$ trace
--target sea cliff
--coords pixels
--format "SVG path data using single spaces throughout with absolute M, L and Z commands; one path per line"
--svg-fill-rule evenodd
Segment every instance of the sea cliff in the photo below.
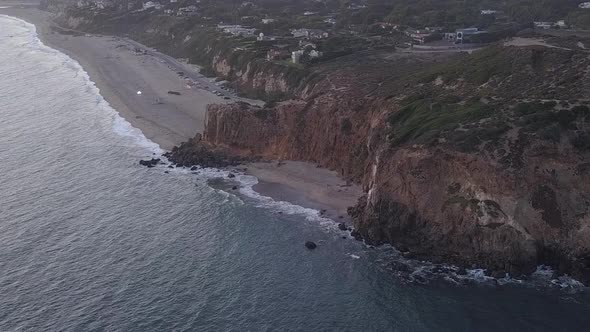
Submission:
M 374 51 L 354 54 L 303 69 L 267 61 L 246 51 L 234 41 L 217 38 L 214 32 L 196 27 L 184 28 L 168 18 L 126 20 L 111 20 L 101 25 L 70 17 L 61 21 L 75 28 L 112 33 L 126 32 L 132 37 L 178 57 L 185 57 L 225 80 L 244 94 L 273 101 L 262 108 L 241 103 L 209 106 L 202 143 L 242 156 L 311 161 L 323 167 L 338 171 L 345 179 L 362 184 L 365 194 L 349 212 L 360 237 L 372 244 L 391 243 L 410 256 L 469 267 L 480 266 L 499 276 L 509 273 L 516 276 L 529 273 L 542 263 L 590 283 L 590 127 L 588 55 L 586 50 L 548 45 L 517 46 L 500 43 L 472 54 L 426 54 Z M 192 147 L 188 143 L 175 150 L 179 154 Z
M 386 97 L 365 94 L 362 88 L 319 90 L 307 97 L 278 103 L 272 107 L 260 108 L 243 105 L 211 105 L 208 110 L 204 139 L 214 145 L 232 149 L 235 153 L 281 159 L 307 160 L 340 172 L 343 177 L 362 184 L 366 193 L 349 212 L 358 231 L 367 242 L 375 244 L 392 243 L 416 257 L 468 266 L 485 266 L 496 275 L 520 275 L 532 272 L 538 265 L 545 264 L 586 281 L 590 280 L 590 216 L 589 109 L 587 105 L 586 74 L 579 69 L 587 65 L 587 56 L 578 52 L 545 48 L 520 48 L 499 46 L 481 53 L 456 59 L 439 68 L 430 68 L 428 73 L 402 77 L 408 84 Z M 481 81 L 471 81 L 469 70 L 487 71 Z M 465 67 L 456 73 L 457 66 Z

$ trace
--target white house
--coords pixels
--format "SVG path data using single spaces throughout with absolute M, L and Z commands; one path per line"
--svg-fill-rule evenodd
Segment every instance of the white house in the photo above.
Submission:
M 484 9 L 486 10 L 481 10 L 480 13 L 482 15 L 492 15 L 498 13 L 498 11 L 496 10 Z
M 189 6 L 180 8 L 177 13 L 177 16 L 190 16 L 195 15 L 198 13 L 198 9 L 196 6 L 192 5 Z
M 308 29 L 305 28 L 301 29 L 293 29 L 291 30 L 291 34 L 296 38 L 302 38 L 317 39 L 328 38 L 328 33 L 324 31 L 316 29 Z
M 220 25 L 222 24 L 218 25 L 218 29 L 224 32 L 224 33 L 228 33 L 234 36 L 251 37 L 253 37 L 256 30 L 257 29 L 251 28 L 247 28 L 240 25 Z
M 264 24 L 269 24 L 275 22 L 275 19 L 265 18 L 267 19 L 263 19 L 260 21 Z
M 79 0 L 77 3 L 77 7 L 79 8 L 83 8 L 91 6 L 90 5 L 90 1 L 84 0 Z
M 148 10 L 146 9 L 154 8 L 159 9 L 156 7 L 160 7 L 161 9 L 161 6 L 159 2 L 147 1 L 149 2 L 143 3 L 143 10 Z
M 556 24 L 553 22 L 548 22 L 540 21 L 538 22 L 534 22 L 534 24 L 535 28 L 544 29 L 550 29 Z
M 581 9 L 590 9 L 590 2 L 583 2 L 579 4 L 578 7 Z
M 98 9 L 103 9 L 110 8 L 114 7 L 114 6 L 113 2 L 106 0 L 98 0 L 94 2 L 94 6 Z
M 309 54 L 311 58 L 317 58 L 322 56 L 323 54 L 323 53 L 316 50 L 311 50 Z
M 292 62 L 296 64 L 299 63 L 300 63 L 300 59 L 304 52 L 303 50 L 296 50 L 298 51 L 293 51 L 291 56 Z

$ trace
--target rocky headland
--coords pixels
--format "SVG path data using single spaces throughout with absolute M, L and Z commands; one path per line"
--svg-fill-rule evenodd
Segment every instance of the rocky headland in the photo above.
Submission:
M 278 64 L 251 57 L 209 31 L 182 28 L 165 18 L 118 21 L 112 18 L 96 25 L 91 17 L 69 13 L 60 21 L 77 28 L 116 34 L 124 31 L 140 41 L 176 56 L 188 58 L 225 80 L 244 94 L 270 101 L 263 107 L 239 103 L 209 105 L 203 134 L 173 150 L 167 157 L 184 166 L 229 164 L 254 157 L 267 159 L 308 161 L 338 172 L 345 180 L 362 185 L 364 194 L 349 211 L 357 236 L 372 244 L 391 243 L 418 258 L 470 267 L 486 267 L 491 274 L 518 276 L 532 272 L 539 265 L 549 265 L 560 272 L 590 283 L 590 99 L 589 54 L 585 49 L 550 45 L 515 45 L 499 43 L 472 54 L 441 54 L 371 50 L 342 57 L 303 69 Z

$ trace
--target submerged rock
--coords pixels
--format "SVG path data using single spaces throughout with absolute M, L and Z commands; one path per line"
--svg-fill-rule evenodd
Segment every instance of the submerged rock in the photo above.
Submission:
M 306 248 L 312 250 L 316 248 L 317 248 L 317 246 L 314 242 L 310 241 L 309 241 L 305 242 L 305 244 Z

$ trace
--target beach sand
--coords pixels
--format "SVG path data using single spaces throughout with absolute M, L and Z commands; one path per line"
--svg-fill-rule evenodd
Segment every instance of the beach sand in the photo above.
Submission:
M 302 206 L 325 211 L 325 216 L 335 220 L 347 220 L 347 208 L 356 204 L 362 193 L 360 186 L 352 184 L 348 184 L 340 178 L 336 172 L 325 169 L 318 168 L 313 164 L 305 162 L 289 161 L 283 161 L 280 165 L 276 162 L 256 163 L 248 165 L 247 173 L 256 176 L 261 182 L 252 188 L 260 193 L 278 200 L 287 201 Z
M 199 74 L 195 68 L 133 41 L 117 37 L 60 33 L 51 22 L 50 15 L 33 7 L 0 8 L 0 14 L 17 17 L 35 25 L 40 39 L 47 45 L 65 53 L 80 63 L 100 90 L 101 95 L 128 121 L 135 127 L 140 129 L 147 138 L 157 143 L 166 151 L 203 131 L 207 104 L 243 101 L 261 106 L 262 102 L 238 97 L 226 91 L 222 91 L 227 100 L 210 91 L 221 91 L 214 81 Z M 348 186 L 335 172 L 318 168 L 312 163 L 288 161 L 280 166 L 275 163 L 258 163 L 247 165 L 248 173 L 257 177 L 259 182 L 254 189 L 264 196 L 319 210 L 326 210 L 325 215 L 337 221 L 346 218 L 346 208 L 354 205 L 363 192 L 357 185 Z M 188 88 L 184 79 L 177 74 L 180 70 L 197 83 L 199 87 Z M 169 95 L 168 91 L 179 91 L 182 95 Z M 137 54 L 135 48 L 139 48 L 147 54 Z

